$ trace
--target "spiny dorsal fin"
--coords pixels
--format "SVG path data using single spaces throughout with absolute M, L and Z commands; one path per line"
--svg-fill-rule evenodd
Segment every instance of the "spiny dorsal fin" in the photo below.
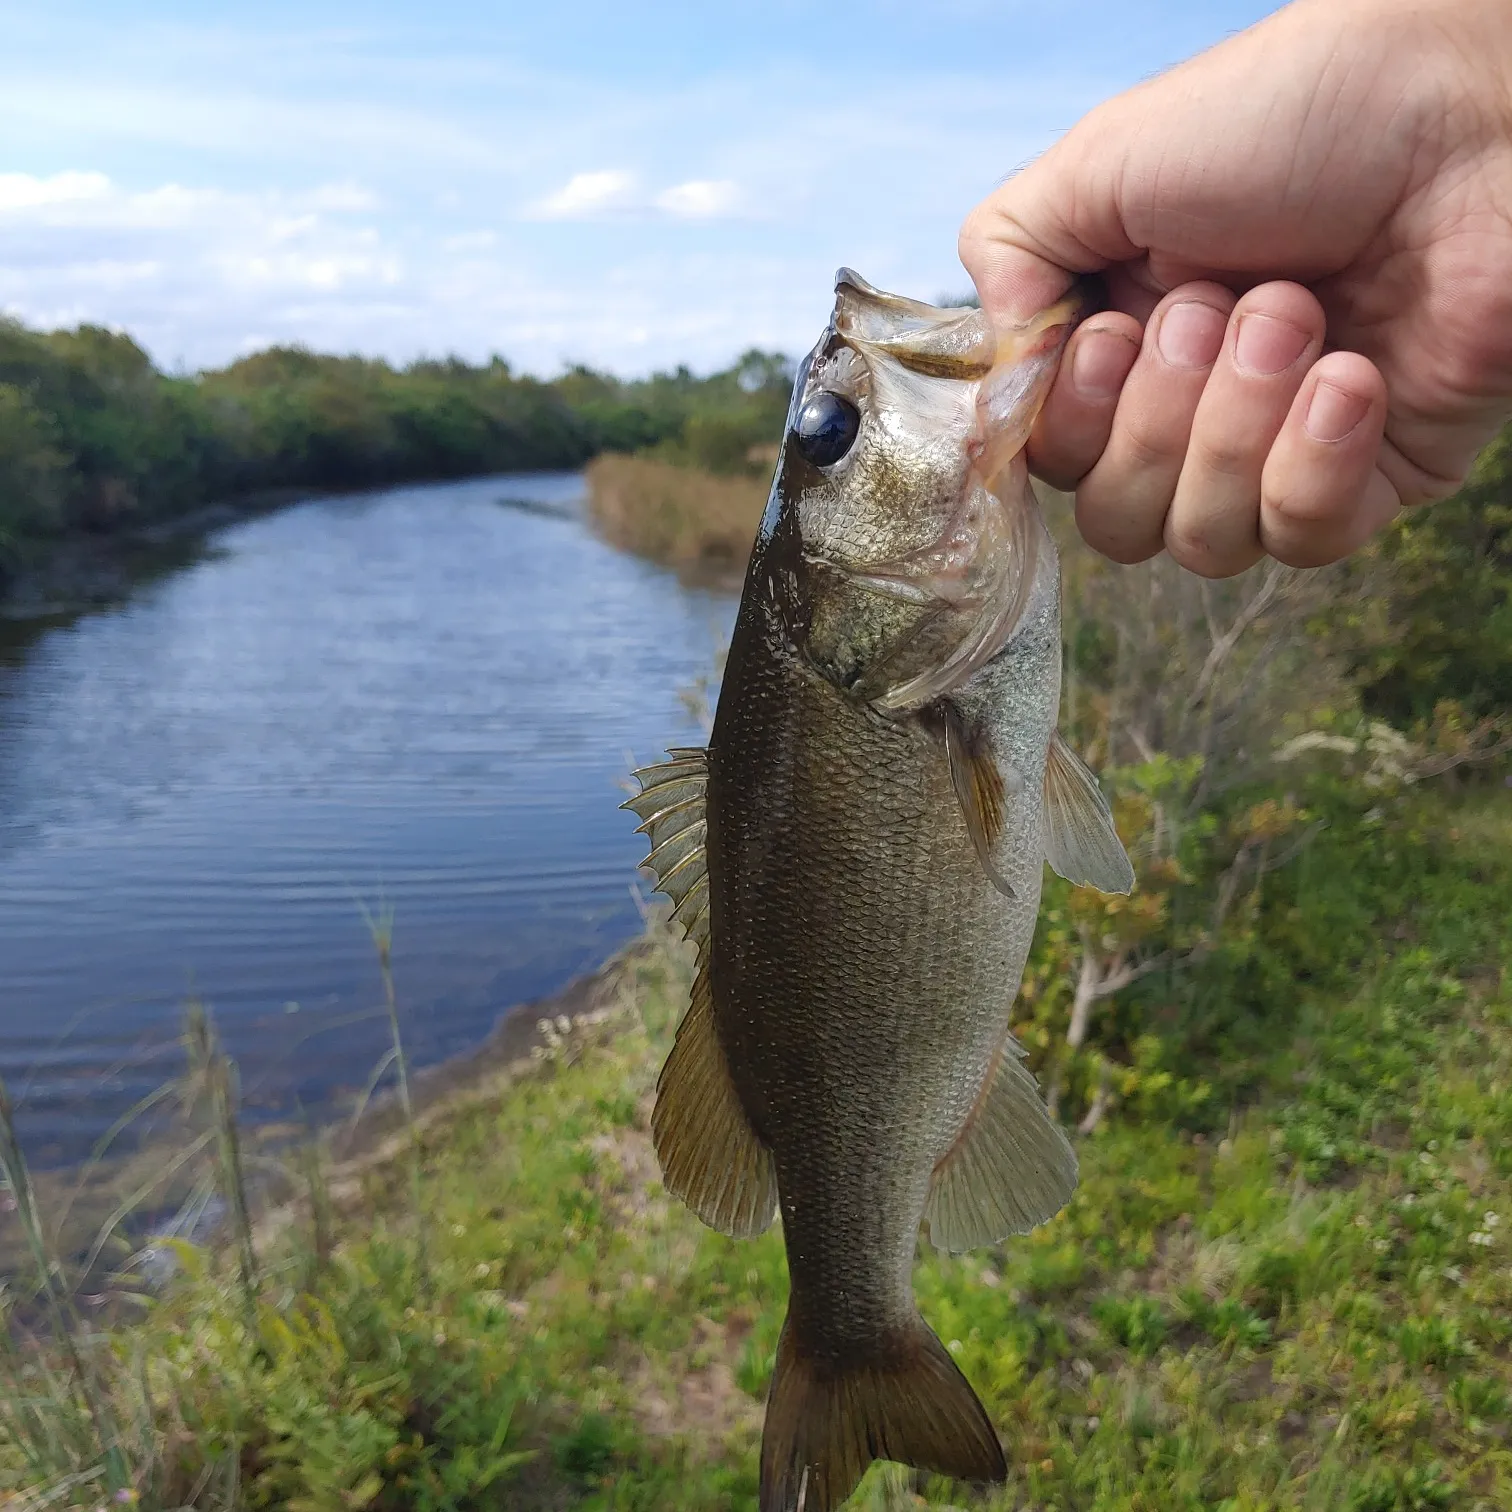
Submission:
M 953 1147 L 936 1167 L 925 1211 L 933 1244 L 955 1253 L 995 1243 L 1012 1234 L 1026 1232 L 1051 1218 L 1070 1198 L 1077 1184 L 1077 1159 L 1062 1128 L 1049 1116 L 1033 1076 L 1022 1063 L 1023 1050 L 1009 1033 Z
M 669 753 L 670 760 L 634 772 L 642 790 L 620 806 L 636 813 L 642 821 L 637 830 L 647 834 L 652 848 L 644 863 L 657 874 L 657 887 L 674 902 L 673 918 L 681 924 L 686 936 L 702 947 L 707 938 L 706 812 L 707 756 L 703 748 L 674 748 Z
M 1134 872 L 1113 823 L 1111 812 L 1094 776 L 1057 733 L 1052 734 L 1045 771 L 1042 812 L 1044 848 L 1048 862 L 1057 873 L 1074 884 L 1094 887 L 1102 892 L 1126 894 L 1134 888 Z
M 996 888 L 1010 899 L 1016 894 L 995 863 L 996 848 L 1004 826 L 1009 790 L 1020 791 L 1024 782 L 1015 770 L 1004 770 L 985 743 L 972 740 L 965 731 L 960 713 L 947 705 L 944 723 L 945 742 L 953 784 L 969 834 L 983 869 Z
M 768 1228 L 777 1207 L 776 1173 L 772 1156 L 756 1135 L 740 1102 L 715 1030 L 708 966 L 704 963 L 695 978 L 691 999 L 660 1077 L 652 1119 L 653 1138 L 667 1190 L 682 1200 L 705 1224 L 733 1238 L 751 1238 Z

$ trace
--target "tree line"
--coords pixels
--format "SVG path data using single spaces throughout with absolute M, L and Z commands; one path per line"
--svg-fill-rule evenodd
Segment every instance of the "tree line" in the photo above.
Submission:
M 505 471 L 577 467 L 601 451 L 670 447 L 714 467 L 744 466 L 752 445 L 779 431 L 792 372 L 782 357 L 753 350 L 724 372 L 697 378 L 687 368 L 628 382 L 578 366 L 550 382 L 515 373 L 501 357 L 476 366 L 454 357 L 397 367 L 381 360 L 323 355 L 295 347 L 275 347 L 193 376 L 166 375 L 130 336 L 95 325 L 45 332 L 0 320 L 0 581 L 64 536 L 157 524 L 211 503 L 275 490 L 359 487 Z

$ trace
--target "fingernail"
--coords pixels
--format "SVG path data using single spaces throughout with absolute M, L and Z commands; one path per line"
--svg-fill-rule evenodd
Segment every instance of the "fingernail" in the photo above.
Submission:
M 1164 359 L 1173 366 L 1189 368 L 1204 368 L 1212 365 L 1220 352 L 1227 324 L 1226 315 L 1210 306 L 1196 301 L 1185 301 L 1169 307 L 1162 316 L 1157 336 L 1159 350 Z
M 1291 322 L 1261 313 L 1251 313 L 1241 316 L 1236 336 L 1235 359 L 1237 367 L 1258 375 L 1273 375 L 1285 371 L 1298 361 L 1310 342 L 1309 333 Z
M 1090 401 L 1104 402 L 1118 395 L 1137 355 L 1138 347 L 1121 333 L 1094 328 L 1083 333 L 1076 343 L 1072 360 L 1071 375 L 1073 387 L 1079 396 Z
M 1310 437 L 1321 442 L 1337 442 L 1343 440 L 1362 423 L 1370 409 L 1370 400 L 1320 380 L 1309 402 L 1304 421 L 1304 428 Z

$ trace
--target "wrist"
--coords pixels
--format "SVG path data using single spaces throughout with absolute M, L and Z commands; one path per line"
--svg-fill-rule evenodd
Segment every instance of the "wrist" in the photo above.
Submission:
M 1431 70 L 1441 85 L 1446 115 L 1459 115 L 1458 107 L 1470 105 L 1493 132 L 1504 139 L 1512 134 L 1512 5 L 1506 0 L 1388 0 L 1385 8 L 1403 29 L 1403 46 L 1413 49 L 1421 60 L 1440 59 L 1441 67 Z M 1379 3 L 1365 7 L 1379 14 Z

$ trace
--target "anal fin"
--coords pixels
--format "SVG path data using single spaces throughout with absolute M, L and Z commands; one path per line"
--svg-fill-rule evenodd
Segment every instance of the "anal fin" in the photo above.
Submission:
M 659 1079 L 652 1121 L 653 1138 L 667 1190 L 684 1202 L 706 1225 L 734 1238 L 754 1237 L 770 1226 L 777 1204 L 776 1171 L 771 1154 L 759 1139 L 739 1101 L 715 1027 L 708 968 L 705 963 L 695 977 L 691 1000 Z
M 1069 1200 L 1077 1185 L 1077 1158 L 1065 1134 L 1046 1108 L 1034 1078 L 1023 1063 L 1023 1051 L 1011 1034 L 1006 1036 L 981 1092 L 953 1147 L 936 1167 L 925 1211 L 933 1244 L 956 1253 L 996 1243 L 1009 1235 L 1026 1232 L 1049 1219 Z

